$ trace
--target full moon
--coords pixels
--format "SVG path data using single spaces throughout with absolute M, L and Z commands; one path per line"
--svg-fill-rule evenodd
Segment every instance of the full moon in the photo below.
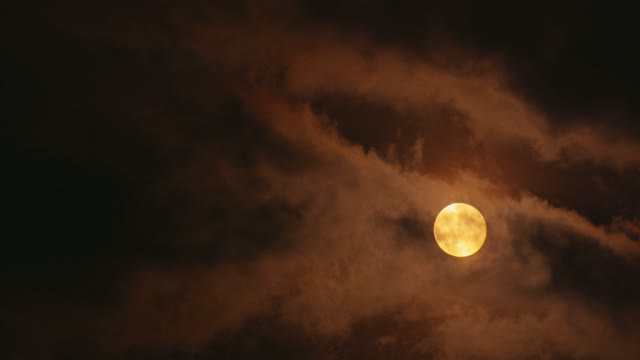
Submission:
M 466 257 L 476 253 L 483 245 L 486 239 L 487 229 L 485 220 L 481 213 L 473 206 L 463 203 L 453 203 L 442 209 L 436 218 L 434 225 L 434 236 L 439 247 L 448 254 L 457 257 Z

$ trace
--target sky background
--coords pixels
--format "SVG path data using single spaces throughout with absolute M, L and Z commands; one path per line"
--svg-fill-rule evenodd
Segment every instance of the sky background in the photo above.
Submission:
M 98 1 L 26 2 L 11 7 L 5 42 L 3 183 L 4 219 L 0 268 L 0 335 L 5 359 L 548 359 L 640 359 L 640 60 L 635 12 L 591 1 L 574 5 L 549 2 L 324 0 L 162 1 Z M 434 242 L 432 227 L 437 212 L 452 202 L 469 202 L 482 212 L 489 228 L 486 243 L 477 254 L 463 259 L 447 256 Z

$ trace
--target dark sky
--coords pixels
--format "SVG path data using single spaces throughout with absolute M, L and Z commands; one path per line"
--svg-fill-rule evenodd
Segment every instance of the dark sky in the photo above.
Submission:
M 9 8 L 4 41 L 3 172 L 4 233 L 0 278 L 0 334 L 4 359 L 630 359 L 640 359 L 640 58 L 636 12 L 589 0 L 575 5 L 550 2 L 463 1 L 247 0 L 241 1 L 31 2 Z M 488 224 L 488 239 L 478 254 L 461 259 L 448 256 L 436 246 L 431 228 L 438 212 L 451 202 L 470 202 L 482 212 Z

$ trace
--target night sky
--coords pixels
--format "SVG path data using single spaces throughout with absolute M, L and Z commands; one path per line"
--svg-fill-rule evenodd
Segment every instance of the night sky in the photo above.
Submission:
M 14 3 L 5 13 L 2 136 L 3 225 L 0 270 L 0 359 L 152 359 L 175 360 L 236 359 L 587 359 L 640 360 L 640 32 L 637 12 L 600 1 L 586 2 L 310 0 L 148 1 L 98 1 Z M 439 211 L 452 202 L 467 202 L 481 211 L 487 221 L 487 240 L 480 252 L 467 258 L 453 258 L 437 248 L 432 226 Z

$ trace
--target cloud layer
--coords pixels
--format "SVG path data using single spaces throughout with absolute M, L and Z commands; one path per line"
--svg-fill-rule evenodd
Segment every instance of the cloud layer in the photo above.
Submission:
M 608 125 L 599 118 L 611 114 L 609 96 L 601 95 L 603 111 L 585 111 L 573 101 L 558 104 L 539 96 L 537 85 L 522 68 L 522 55 L 499 35 L 471 47 L 472 32 L 458 24 L 448 28 L 436 20 L 450 17 L 448 6 L 433 6 L 425 34 L 413 38 L 417 20 L 407 14 L 426 10 L 413 5 L 394 15 L 407 20 L 392 31 L 378 20 L 383 4 L 373 1 L 358 19 L 349 22 L 313 1 L 296 4 L 284 1 L 267 6 L 258 2 L 185 5 L 173 8 L 159 4 L 148 22 L 143 8 L 121 13 L 99 4 L 78 12 L 61 9 L 28 10 L 29 21 L 16 63 L 13 115 L 8 204 L 12 209 L 2 278 L 8 292 L 2 313 L 15 344 L 8 349 L 17 358 L 157 358 L 161 359 L 268 358 L 534 359 L 631 359 L 640 356 L 640 286 L 634 277 L 640 269 L 638 189 L 640 152 L 636 130 L 621 116 Z M 437 213 L 450 202 L 470 202 L 484 214 L 488 225 L 487 243 L 476 255 L 462 260 L 445 255 L 435 244 L 431 227 Z M 626 96 L 618 95 L 620 113 L 635 114 Z M 566 46 L 561 40 L 548 50 L 551 57 Z M 568 43 L 578 43 L 570 31 L 560 30 Z M 356 11 L 346 1 L 343 14 Z

